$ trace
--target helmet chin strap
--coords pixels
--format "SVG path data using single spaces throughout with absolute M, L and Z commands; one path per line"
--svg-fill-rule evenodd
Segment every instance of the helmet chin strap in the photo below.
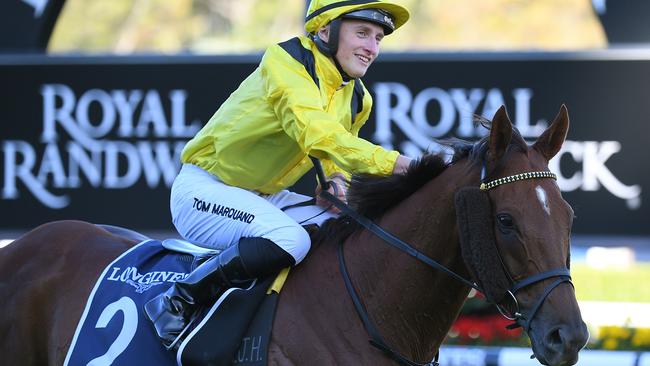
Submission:
M 317 33 L 312 35 L 312 39 L 315 43 L 319 51 L 329 57 L 333 60 L 336 67 L 345 82 L 352 80 L 353 78 L 348 75 L 342 68 L 336 57 L 336 54 L 338 50 L 338 44 L 340 32 L 341 23 L 341 19 L 337 18 L 330 22 L 330 29 L 329 38 L 330 42 L 326 42 L 319 37 Z

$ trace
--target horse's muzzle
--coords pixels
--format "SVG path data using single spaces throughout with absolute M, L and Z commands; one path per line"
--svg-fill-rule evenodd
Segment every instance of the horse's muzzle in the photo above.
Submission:
M 589 335 L 585 323 L 581 320 L 577 326 L 572 326 L 565 324 L 551 328 L 544 333 L 536 346 L 533 341 L 533 349 L 535 356 L 541 364 L 552 366 L 568 366 L 576 364 L 578 360 L 578 353 L 586 345 Z

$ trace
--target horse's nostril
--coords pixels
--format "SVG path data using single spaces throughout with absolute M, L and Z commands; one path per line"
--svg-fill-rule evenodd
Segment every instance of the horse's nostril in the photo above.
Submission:
M 562 347 L 564 339 L 562 334 L 562 330 L 561 327 L 559 327 L 549 332 L 546 337 L 546 344 L 550 347 L 557 349 L 561 347 Z
M 543 346 L 540 350 L 540 361 L 544 364 L 566 366 L 576 364 L 578 357 L 578 353 L 586 343 L 588 334 L 586 327 L 583 323 L 575 326 L 563 325 L 553 327 L 548 330 L 543 337 Z M 543 357 L 545 364 L 541 361 Z

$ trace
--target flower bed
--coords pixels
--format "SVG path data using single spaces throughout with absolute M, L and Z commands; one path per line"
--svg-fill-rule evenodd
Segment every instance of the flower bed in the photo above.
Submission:
M 587 347 L 591 349 L 620 350 L 650 351 L 650 328 L 632 328 L 621 326 L 602 326 L 595 329 L 590 329 L 591 338 Z
M 490 305 L 484 301 L 482 295 L 472 291 L 461 311 L 461 313 L 451 328 L 444 344 L 456 345 L 497 346 L 529 346 L 529 341 L 527 336 L 523 333 L 521 328 L 510 330 L 505 328 L 513 322 L 506 319 L 498 313 L 495 307 Z
M 522 332 L 521 328 L 510 330 L 504 328 L 512 322 L 498 315 L 480 316 L 473 316 L 469 315 L 459 317 L 452 327 L 445 342 L 446 344 L 457 345 L 504 346 L 529 346 L 528 338 Z
M 516 346 L 529 347 L 531 342 L 521 328 L 510 330 L 505 327 L 513 322 L 502 317 L 493 306 L 484 301 L 481 295 L 473 292 L 463 307 L 459 316 L 450 330 L 444 343 L 450 345 L 470 345 L 477 346 L 510 347 Z M 589 324 L 590 338 L 586 348 L 591 349 L 643 351 L 650 351 L 650 328 L 624 326 L 594 326 Z

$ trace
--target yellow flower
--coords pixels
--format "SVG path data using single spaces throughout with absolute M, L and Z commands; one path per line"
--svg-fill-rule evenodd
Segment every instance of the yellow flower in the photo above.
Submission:
M 604 349 L 613 350 L 617 349 L 618 345 L 618 341 L 614 338 L 607 338 L 603 343 L 603 347 Z
M 638 328 L 632 338 L 631 344 L 635 347 L 650 347 L 650 328 Z
M 622 340 L 627 339 L 631 336 L 631 331 L 627 328 L 616 326 L 604 326 L 606 327 L 601 327 L 599 337 L 602 339 L 610 339 L 610 338 Z

